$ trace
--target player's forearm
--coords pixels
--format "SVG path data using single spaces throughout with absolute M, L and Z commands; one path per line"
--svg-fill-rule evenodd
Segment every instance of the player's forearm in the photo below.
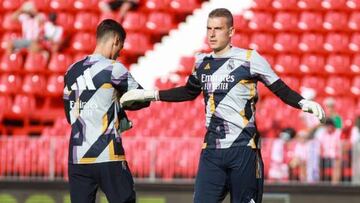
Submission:
M 182 87 L 173 88 L 168 90 L 160 90 L 159 93 L 159 100 L 161 101 L 174 102 L 178 102 L 194 100 L 201 92 L 201 90 L 192 89 L 186 86 L 182 86 Z
M 268 87 L 272 92 L 276 95 L 285 103 L 291 106 L 296 108 L 301 109 L 299 102 L 304 99 L 301 95 L 294 91 L 290 88 L 280 79 L 279 79 Z
M 149 105 L 150 107 L 150 101 L 146 102 L 136 102 L 134 103 L 130 106 L 124 106 L 123 108 L 126 110 L 134 111 L 137 110 L 148 107 Z

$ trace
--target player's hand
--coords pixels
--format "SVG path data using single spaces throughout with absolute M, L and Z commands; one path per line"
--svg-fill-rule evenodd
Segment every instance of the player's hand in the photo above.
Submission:
M 126 106 L 130 106 L 135 102 L 141 102 L 158 100 L 158 91 L 154 90 L 135 89 L 134 89 L 132 90 L 131 90 L 122 95 L 122 96 L 120 99 L 120 103 L 123 107 Z
M 316 102 L 308 100 L 302 99 L 299 103 L 301 107 L 304 112 L 308 112 L 313 114 L 319 119 L 321 123 L 324 123 L 325 121 L 325 113 L 321 105 Z

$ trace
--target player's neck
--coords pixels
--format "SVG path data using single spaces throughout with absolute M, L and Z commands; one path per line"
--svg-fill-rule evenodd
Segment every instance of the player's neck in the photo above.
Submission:
M 224 48 L 223 49 L 216 51 L 218 50 L 215 50 L 213 51 L 215 56 L 216 56 L 220 57 L 226 53 L 231 49 L 231 45 L 229 44 Z
M 104 56 L 106 58 L 110 58 L 110 54 L 108 50 L 108 48 L 107 50 L 104 46 L 100 45 L 97 45 L 93 53 L 94 54 L 98 54 Z

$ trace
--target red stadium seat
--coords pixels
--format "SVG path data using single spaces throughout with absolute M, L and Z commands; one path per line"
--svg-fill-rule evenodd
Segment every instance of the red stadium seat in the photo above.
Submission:
M 99 0 L 74 0 L 73 5 L 73 7 L 77 10 L 81 12 L 84 11 L 98 11 L 98 6 Z
M 76 53 L 73 57 L 73 62 L 76 62 L 84 59 L 88 54 L 89 53 L 85 53 L 79 52 L 80 53 Z
M 273 67 L 275 64 L 275 60 L 274 55 L 270 54 L 262 54 L 262 57 L 266 59 L 269 64 Z
M 285 33 L 281 33 L 277 35 L 275 39 L 274 49 L 278 51 L 279 52 L 293 52 L 291 53 L 297 52 L 298 48 L 299 38 L 297 34 Z
M 119 18 L 118 13 L 114 12 L 104 12 L 100 14 L 99 18 L 99 22 L 105 19 L 117 19 Z
M 46 88 L 47 92 L 51 95 L 58 96 L 62 95 L 64 86 L 64 76 L 62 75 L 52 75 L 48 78 L 48 82 Z
M 148 10 L 158 10 L 156 11 L 164 10 L 164 11 L 168 9 L 169 7 L 170 0 L 147 0 L 145 4 L 145 8 Z
M 311 88 L 315 90 L 316 90 L 316 94 L 317 96 L 321 96 L 325 94 L 325 89 L 326 83 L 325 79 L 321 77 L 311 76 L 306 76 L 308 77 L 304 77 L 301 84 L 301 87 L 307 88 Z
M 98 23 L 98 15 L 94 14 L 96 13 L 86 12 L 78 12 L 75 17 L 74 26 L 75 30 L 80 31 L 95 31 Z
M 352 82 L 351 89 L 351 93 L 354 95 L 358 97 L 360 96 L 360 76 L 355 76 L 357 77 L 354 77 Z
M 347 55 L 329 55 L 326 61 L 325 70 L 325 71 L 330 74 L 350 74 L 350 69 L 349 71 L 350 63 L 350 57 Z
M 330 33 L 326 35 L 324 46 L 324 49 L 329 52 L 347 52 L 348 50 L 349 39 L 348 35 L 340 33 Z
M 30 52 L 27 56 L 25 60 L 24 69 L 29 72 L 40 72 L 45 71 L 47 66 L 48 60 L 48 55 L 45 53 L 38 53 Z
M 360 9 L 360 0 L 347 0 L 346 5 L 348 9 L 356 10 Z
M 232 36 L 232 44 L 235 46 L 243 48 L 248 48 L 249 46 L 250 41 L 250 37 L 245 33 L 239 33 L 241 34 L 236 34 Z
M 349 93 L 350 85 L 350 81 L 345 77 L 335 76 L 331 76 L 333 77 L 329 77 L 326 83 L 325 91 L 328 95 L 335 96 L 339 96 L 348 95 Z
M 235 15 L 233 16 L 234 20 L 234 28 L 237 30 L 248 30 L 248 20 L 243 17 L 245 16 L 241 15 Z
M 193 56 L 189 57 L 181 57 L 178 70 L 177 71 L 177 72 L 182 74 L 187 75 L 191 74 L 195 65 L 195 57 L 191 57 Z
M 353 31 L 359 31 L 360 29 L 360 13 L 358 12 L 352 12 L 349 17 L 348 24 L 349 29 Z
M 174 24 L 172 15 L 168 14 L 170 13 L 158 12 L 153 12 L 149 14 L 147 24 L 146 22 L 146 27 L 151 33 L 156 34 L 164 34 L 168 33 L 171 29 L 175 28 L 175 24 Z
M 298 7 L 305 10 L 320 10 L 322 6 L 321 7 L 322 0 L 299 0 L 298 3 Z
M 122 24 L 125 30 L 130 31 L 142 31 L 146 24 L 147 18 L 142 12 L 128 12 L 126 15 Z
M 298 1 L 296 0 L 273 0 L 272 3 L 272 7 L 276 9 L 277 10 L 296 10 L 298 9 L 297 4 Z
M 41 11 L 49 12 L 50 10 L 50 4 L 51 0 L 29 0 L 33 2 L 34 2 L 36 8 Z
M 0 114 L 3 113 L 3 114 L 7 114 L 11 111 L 11 107 L 13 102 L 12 103 L 12 98 L 8 95 L 0 95 L 0 104 L 2 108 L 0 111 L 1 112 Z
M 351 51 L 355 53 L 358 53 L 360 50 L 360 35 L 359 33 L 355 33 L 351 36 L 350 41 L 349 47 L 350 51 Z
M 13 19 L 13 14 L 11 13 L 6 13 L 3 18 L 2 25 L 2 29 L 6 30 L 7 31 L 14 31 L 18 32 L 21 31 L 21 25 L 19 21 L 15 19 Z
M 262 10 L 271 9 L 271 6 L 272 0 L 253 0 L 252 3 L 252 4 L 251 8 L 257 10 Z
M 50 7 L 52 10 L 59 11 L 69 11 L 73 10 L 73 4 L 74 0 L 52 0 L 50 3 Z
M 55 53 L 53 54 L 52 55 L 48 67 L 50 71 L 57 73 L 64 73 L 73 62 L 74 62 L 72 56 L 67 54 L 61 53 Z
M 260 95 L 260 97 L 264 97 L 268 96 L 273 95 L 271 91 L 262 83 L 260 82 L 257 87 L 258 87 L 258 91 Z
M 58 24 L 63 27 L 66 32 L 72 32 L 74 29 L 74 16 L 72 14 L 64 12 L 60 12 L 62 13 L 58 13 L 57 18 L 57 24 Z
M 274 68 L 276 72 L 280 73 L 281 74 L 300 74 L 299 66 L 300 62 L 298 55 L 282 54 L 284 55 L 278 55 L 276 59 Z
M 300 70 L 302 73 L 309 74 L 324 74 L 324 68 L 323 68 L 325 65 L 325 59 L 322 55 L 310 54 L 306 54 L 302 56 L 300 66 Z
M 1 33 L 2 33 L 4 29 L 2 25 L 0 28 Z M 0 21 L 3 22 L 3 15 L 0 16 Z M 1 7 L 0 8 L 0 12 L 2 12 Z M 1 2 L 0 3 L 1 5 Z M 1 1 L 1 0 L 0 0 L 0 1 Z
M 171 0 L 169 4 L 170 4 L 170 8 L 177 13 L 192 13 L 195 9 L 199 7 L 198 1 L 196 0 Z
M 22 90 L 24 93 L 35 94 L 40 94 L 44 93 L 44 91 L 46 83 L 44 76 L 42 75 L 34 74 L 36 75 L 30 74 L 32 75 L 26 75 L 24 79 L 23 80 Z
M 313 12 L 305 11 L 300 14 L 298 25 L 299 29 L 306 31 L 315 31 L 322 30 L 323 20 L 322 14 L 318 12 Z
M 273 35 L 267 33 L 259 32 L 260 33 L 256 33 L 251 36 L 251 41 L 249 45 L 250 48 L 253 49 L 258 50 L 262 52 L 273 52 L 273 49 L 274 39 Z
M 21 4 L 22 4 L 23 0 L 2 0 L 2 6 L 1 6 L 4 10 L 8 11 L 15 10 L 19 8 L 20 8 Z
M 323 48 L 324 38 L 322 34 L 312 33 L 304 33 L 300 38 L 299 49 L 303 52 L 321 52 L 325 50 Z
M 324 17 L 323 24 L 324 29 L 331 31 L 344 31 L 345 28 L 347 28 L 348 19 L 347 18 L 347 14 L 344 12 L 327 12 Z
M 21 84 L 21 79 L 19 75 L 11 74 L 2 74 L 0 80 L 0 92 L 3 93 L 8 93 L 6 94 L 12 93 L 16 93 L 20 90 Z
M 96 42 L 95 36 L 91 33 L 81 32 L 77 32 L 73 37 L 71 47 L 74 51 L 89 52 L 90 52 L 95 48 Z
M 300 82 L 298 78 L 296 77 L 287 76 L 285 77 L 280 78 L 292 89 L 296 91 L 299 91 L 300 87 Z
M 352 73 L 355 74 L 360 74 L 360 56 L 358 53 L 356 56 L 355 54 L 352 58 L 352 60 L 350 68 Z
M 1 49 L 6 49 L 8 48 L 10 44 L 13 40 L 21 37 L 21 34 L 18 32 L 6 32 L 2 37 L 0 41 L 1 41 Z
M 21 54 L 15 53 L 13 54 L 9 54 L 11 55 L 4 54 L 1 58 L 0 70 L 6 72 L 13 72 L 21 70 L 21 69 L 23 65 L 23 58 Z
M 126 40 L 124 44 L 124 51 L 127 53 L 131 54 L 140 55 L 144 54 L 147 50 L 151 49 L 151 45 L 150 40 L 147 35 L 146 35 L 139 33 L 128 33 Z
M 346 9 L 346 1 L 348 0 L 324 0 L 321 2 L 322 8 L 329 10 L 342 10 Z
M 272 29 L 273 17 L 271 13 L 267 12 L 254 12 L 253 15 L 248 24 L 248 27 L 252 30 L 260 31 L 261 30 L 270 30 Z
M 11 109 L 14 114 L 22 116 L 27 115 L 33 112 L 34 109 L 36 109 L 35 97 L 27 95 L 23 95 L 19 94 L 21 95 L 16 95 L 14 99 L 14 102 Z
M 298 17 L 297 13 L 293 12 L 279 12 L 275 15 L 275 19 L 273 23 L 273 27 L 277 30 L 286 31 L 293 31 L 297 29 L 298 27 L 297 25 L 298 21 Z

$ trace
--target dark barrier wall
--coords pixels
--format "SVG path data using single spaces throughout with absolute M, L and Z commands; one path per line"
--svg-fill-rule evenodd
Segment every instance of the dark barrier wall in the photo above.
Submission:
M 342 185 L 332 186 L 334 185 L 311 185 L 289 184 L 266 184 L 264 198 L 264 203 L 308 203 L 312 202 L 321 203 L 336 203 L 340 202 L 355 203 L 360 203 L 360 186 Z M 67 183 L 63 182 L 17 182 L 0 181 L 0 203 L 69 203 L 70 201 L 67 189 Z M 189 182 L 187 183 L 143 183 L 137 182 L 136 187 L 138 198 L 138 203 L 192 203 L 193 184 Z M 106 199 L 101 192 L 96 203 L 107 203 Z M 229 197 L 223 202 L 228 203 Z

